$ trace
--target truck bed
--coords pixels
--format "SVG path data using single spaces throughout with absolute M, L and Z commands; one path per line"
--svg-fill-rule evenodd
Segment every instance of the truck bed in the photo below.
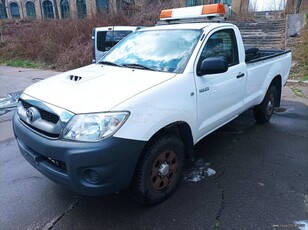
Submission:
M 258 48 L 252 47 L 245 47 L 245 59 L 246 63 L 253 63 L 259 61 L 264 60 L 278 56 L 287 53 L 292 51 L 290 50 L 273 50 L 269 49 L 259 50 Z
M 279 85 L 282 87 L 285 83 L 288 77 L 291 63 L 291 50 L 269 50 L 271 49 L 260 50 L 256 48 L 245 48 L 247 72 L 247 81 L 246 90 L 244 102 L 244 110 L 248 109 L 249 107 L 257 105 L 262 102 L 263 99 L 268 87 L 271 83 L 273 77 L 280 76 L 280 81 Z M 277 86 L 278 95 L 281 95 L 281 88 Z M 280 99 L 279 102 L 277 100 L 277 106 L 279 106 Z

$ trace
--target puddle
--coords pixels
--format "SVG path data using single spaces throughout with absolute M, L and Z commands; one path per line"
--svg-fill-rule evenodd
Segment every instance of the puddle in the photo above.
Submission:
M 220 131 L 220 133 L 227 134 L 242 135 L 240 134 L 246 133 L 242 130 L 234 129 L 228 129 L 230 130 L 226 129 L 224 129 Z
M 33 78 L 32 81 L 34 83 L 44 80 L 44 78 Z
M 287 111 L 287 108 L 282 107 L 279 107 L 275 108 L 274 112 L 278 113 L 282 113 Z
M 278 107 L 274 109 L 274 113 L 278 114 L 281 113 L 287 113 L 295 109 L 293 108 L 295 107 L 288 106 L 284 106 L 286 107 Z
M 207 176 L 211 176 L 216 174 L 216 172 L 215 170 L 210 168 L 210 163 L 206 162 L 202 159 L 199 159 L 193 163 L 190 167 L 185 170 L 183 174 L 185 182 L 186 181 L 193 182 L 197 182 L 203 179 Z
M 301 230 L 308 230 L 308 220 L 305 220 L 301 221 L 294 221 L 294 222 L 296 226 L 297 227 Z

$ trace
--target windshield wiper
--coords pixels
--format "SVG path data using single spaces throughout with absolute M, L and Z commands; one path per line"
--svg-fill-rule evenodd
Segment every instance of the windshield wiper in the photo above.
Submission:
M 147 70 L 156 71 L 156 70 L 150 67 L 145 66 L 140 64 L 134 63 L 130 63 L 132 64 L 125 64 L 121 65 L 129 68 L 131 68 L 143 69 Z
M 108 65 L 114 66 L 123 67 L 122 65 L 112 62 L 108 61 L 101 61 L 97 63 L 100 64 L 102 64 L 105 65 L 103 64 Z

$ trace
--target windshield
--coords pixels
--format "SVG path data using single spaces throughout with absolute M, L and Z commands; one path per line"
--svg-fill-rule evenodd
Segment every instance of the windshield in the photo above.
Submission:
M 120 66 L 124 66 L 132 68 L 140 68 L 158 71 L 177 73 L 179 73 L 183 71 L 190 56 L 201 34 L 201 30 L 158 30 L 154 31 L 139 31 L 132 34 L 119 43 L 106 55 L 98 63 L 113 63 Z

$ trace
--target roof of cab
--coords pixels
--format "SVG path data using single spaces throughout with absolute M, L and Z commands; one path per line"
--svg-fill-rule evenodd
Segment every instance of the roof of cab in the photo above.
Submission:
M 215 27 L 217 27 L 223 25 L 230 25 L 230 23 L 218 23 L 214 22 L 216 23 L 190 23 L 178 24 L 160 25 L 157 26 L 144 28 L 139 31 L 157 30 L 177 29 L 203 29 L 210 26 Z
M 149 27 L 141 30 L 143 31 L 154 30 L 182 29 L 200 29 L 198 30 L 204 29 L 207 27 L 213 27 L 211 28 L 219 27 L 223 24 L 225 24 L 226 17 L 226 5 L 219 3 L 217 4 L 201 5 L 197 6 L 185 7 L 180 8 L 166 9 L 162 10 L 160 16 L 160 20 L 155 27 Z

